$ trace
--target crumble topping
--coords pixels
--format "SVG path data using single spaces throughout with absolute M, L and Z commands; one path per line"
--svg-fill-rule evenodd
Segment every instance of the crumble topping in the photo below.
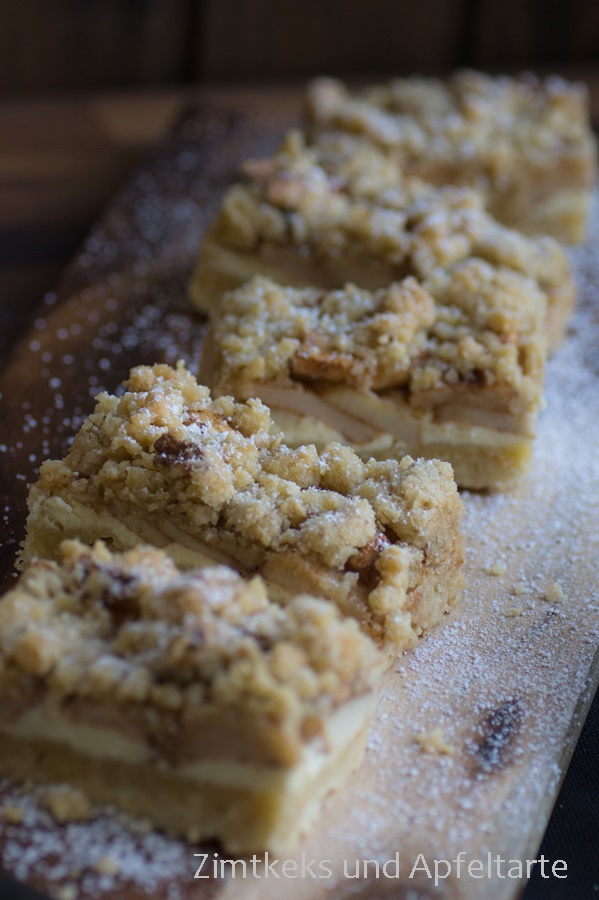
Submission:
M 529 237 L 500 224 L 482 209 L 482 197 L 473 190 L 455 187 L 434 187 L 414 178 L 405 178 L 381 150 L 357 148 L 355 140 L 340 135 L 319 146 L 307 146 L 299 132 L 291 132 L 273 158 L 246 162 L 247 183 L 234 186 L 226 195 L 211 235 L 227 246 L 243 251 L 256 250 L 263 244 L 298 247 L 298 252 L 324 258 L 358 257 L 370 258 L 393 267 L 402 276 L 410 274 L 422 279 L 435 276 L 439 267 L 449 267 L 474 257 L 534 278 L 548 288 L 571 280 L 567 256 L 557 241 L 547 236 Z M 369 178 L 362 176 L 368 168 Z
M 461 590 L 462 540 L 459 528 L 463 511 L 450 464 L 436 460 L 364 461 L 350 448 L 332 442 L 319 452 L 314 445 L 287 448 L 275 434 L 268 409 L 256 398 L 240 404 L 227 395 L 214 400 L 180 362 L 176 370 L 166 365 L 134 368 L 121 396 L 100 394 L 94 413 L 85 421 L 64 461 L 45 461 L 40 468 L 40 480 L 30 488 L 27 536 L 20 560 L 21 567 L 37 555 L 55 559 L 62 538 L 84 537 L 88 544 L 103 538 L 119 551 L 141 541 L 165 548 L 187 567 L 206 564 L 206 559 L 229 564 L 247 576 L 259 572 L 280 596 L 294 596 L 300 588 L 326 598 L 359 622 L 364 631 L 396 652 L 410 645 L 445 612 Z M 52 657 L 54 647 L 25 644 L 18 651 L 43 667 L 45 653 Z M 382 548 L 367 574 L 361 549 L 375 546 Z
M 164 364 L 133 369 L 122 396 L 101 394 L 95 410 L 79 431 L 65 460 L 44 462 L 40 468 L 40 482 L 32 487 L 32 495 L 59 496 L 67 488 L 92 505 L 96 496 L 113 508 L 143 511 L 158 522 L 165 512 L 189 533 L 223 539 L 229 534 L 237 546 L 251 550 L 256 568 L 266 552 L 293 549 L 326 565 L 341 570 L 356 551 L 373 541 L 382 529 L 381 518 L 398 540 L 403 538 L 403 521 L 418 521 L 416 484 L 426 486 L 429 525 L 412 534 L 418 545 L 442 540 L 430 530 L 445 515 L 459 517 L 460 504 L 449 463 L 411 460 L 365 463 L 350 449 L 332 442 L 320 453 L 311 445 L 289 450 L 271 431 L 270 411 L 256 398 L 240 404 L 226 396 L 212 400 L 209 389 L 199 385 L 181 362 L 176 370 Z
M 276 207 L 293 209 L 302 204 L 306 210 L 317 209 L 320 201 L 330 195 L 341 203 L 345 196 L 375 201 L 385 198 L 389 205 L 399 208 L 409 199 L 431 193 L 430 186 L 416 178 L 406 178 L 396 158 L 371 144 L 342 133 L 325 133 L 317 144 L 310 146 L 303 132 L 293 129 L 286 134 L 277 152 L 270 158 L 249 159 L 242 164 L 242 171 L 249 182 L 262 186 L 265 198 Z M 480 200 L 475 193 L 463 191 L 463 195 L 475 204 Z M 331 206 L 331 199 L 326 199 L 326 204 Z
M 259 276 L 225 296 L 212 321 L 212 337 L 217 369 L 215 392 L 229 391 L 244 383 L 267 382 L 341 383 L 364 389 L 406 388 L 411 396 L 447 385 L 472 384 L 506 387 L 518 393 L 524 407 L 536 408 L 540 402 L 545 346 L 542 337 L 545 301 L 535 284 L 511 272 L 498 270 L 480 260 L 470 260 L 448 274 L 441 273 L 425 288 L 411 277 L 372 293 L 349 284 L 342 290 L 329 291 L 283 287 Z
M 0 600 L 0 692 L 13 693 L 18 678 L 34 687 L 42 679 L 49 692 L 60 700 L 72 698 L 148 707 L 185 718 L 201 708 L 228 708 L 266 717 L 302 734 L 317 726 L 319 716 L 354 697 L 370 691 L 380 670 L 380 654 L 352 619 L 343 619 L 333 604 L 307 596 L 296 596 L 284 606 L 271 602 L 260 577 L 247 581 L 224 565 L 182 574 L 163 552 L 143 545 L 123 554 L 112 554 L 100 541 L 91 549 L 74 540 L 61 544 L 62 563 L 35 561 L 23 574 L 17 586 Z M 51 788 L 46 801 L 59 821 L 85 817 L 85 805 L 71 788 Z
M 511 178 L 520 176 L 518 169 L 524 159 L 540 170 L 558 155 L 593 156 L 593 142 L 588 122 L 588 91 L 582 83 L 567 83 L 556 76 L 541 80 L 528 73 L 515 78 L 494 77 L 463 69 L 446 80 L 411 78 L 399 79 L 352 94 L 338 81 L 324 78 L 313 81 L 307 92 L 307 112 L 313 130 L 338 129 L 362 136 L 385 148 L 393 148 L 404 163 L 424 161 L 447 165 L 456 163 L 475 172 L 482 168 L 487 177 L 501 190 Z

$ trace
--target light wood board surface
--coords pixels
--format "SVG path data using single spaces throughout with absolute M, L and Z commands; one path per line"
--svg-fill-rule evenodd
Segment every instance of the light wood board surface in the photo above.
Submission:
M 199 849 L 155 835 L 131 837 L 111 815 L 65 830 L 55 826 L 27 800 L 23 824 L 4 824 L 0 855 L 6 869 L 37 886 L 75 885 L 92 896 L 137 897 L 149 889 L 156 897 L 301 898 L 361 896 L 506 898 L 516 895 L 523 884 L 514 878 L 487 877 L 487 853 L 514 860 L 533 858 L 597 680 L 596 652 L 599 641 L 599 463 L 594 449 L 599 445 L 599 258 L 599 222 L 594 222 L 588 245 L 573 254 L 581 285 L 579 309 L 568 341 L 548 365 L 547 407 L 541 418 L 533 471 L 510 495 L 466 495 L 467 589 L 462 605 L 411 653 L 396 662 L 385 678 L 364 764 L 344 792 L 332 796 L 296 855 L 317 861 L 312 870 L 327 877 L 193 880 Z M 246 155 L 270 149 L 297 111 L 288 101 L 235 114 L 206 106 L 187 119 L 117 200 L 78 255 L 56 295 L 51 293 L 0 379 L 0 509 L 3 513 L 2 586 L 13 584 L 12 564 L 23 530 L 26 486 L 43 458 L 62 455 L 99 389 L 115 389 L 132 364 L 185 358 L 193 367 L 201 354 L 202 321 L 188 312 L 184 286 L 202 233 L 238 163 Z M 483 878 L 450 875 L 436 887 L 423 870 L 408 876 L 421 853 L 434 876 L 434 860 L 454 859 L 461 850 L 469 860 L 484 860 Z M 439 728 L 450 754 L 425 753 L 420 742 Z M 97 874 L 93 865 L 106 853 L 118 859 L 120 875 Z M 400 877 L 375 877 L 375 868 L 398 854 Z M 370 860 L 367 878 L 344 878 L 343 860 L 353 874 L 355 860 Z M 546 585 L 556 582 L 564 589 L 562 601 L 544 600 Z M 206 847 L 211 862 L 218 848 Z

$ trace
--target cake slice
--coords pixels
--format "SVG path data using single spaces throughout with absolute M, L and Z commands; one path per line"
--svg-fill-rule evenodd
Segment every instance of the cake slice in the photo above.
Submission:
M 284 607 L 270 600 L 260 577 L 246 580 L 222 565 L 184 573 L 159 549 L 139 547 L 124 554 L 112 554 L 101 542 L 90 548 L 70 540 L 59 547 L 60 564 L 38 559 L 25 571 L 16 587 L 0 599 L 0 776 L 36 782 L 64 782 L 84 791 L 93 802 L 114 805 L 173 833 L 194 839 L 217 838 L 230 852 L 279 851 L 292 844 L 317 811 L 319 801 L 360 762 L 374 700 L 373 691 L 384 658 L 353 620 L 342 617 L 333 604 L 307 596 L 294 596 Z
M 213 315 L 201 374 L 216 394 L 231 393 L 239 399 L 258 396 L 269 405 L 273 420 L 290 446 L 314 442 L 320 449 L 331 440 L 347 443 L 362 457 L 401 458 L 405 453 L 451 461 L 458 485 L 471 488 L 506 488 L 529 467 L 536 417 L 542 398 L 545 340 L 543 334 L 545 298 L 532 281 L 479 260 L 468 260 L 449 271 L 441 270 L 424 286 L 412 277 L 373 292 L 351 286 L 328 292 L 313 288 L 288 288 L 259 276 L 223 298 L 218 312 Z
M 223 293 L 260 274 L 293 286 L 316 286 L 328 289 L 343 287 L 348 282 L 373 291 L 410 275 L 424 281 L 473 259 L 483 260 L 497 269 L 506 269 L 535 280 L 547 296 L 547 331 L 551 347 L 559 344 L 576 295 L 567 257 L 556 241 L 549 237 L 527 237 L 499 224 L 482 207 L 482 199 L 476 192 L 463 188 L 430 186 L 418 179 L 402 177 L 400 168 L 376 147 L 356 146 L 351 138 L 336 135 L 319 147 L 307 147 L 299 134 L 291 133 L 274 158 L 246 163 L 247 183 L 234 186 L 226 195 L 216 220 L 206 236 L 190 287 L 192 301 L 201 312 L 216 312 Z
M 460 529 L 462 506 L 449 464 L 437 461 L 362 461 L 350 448 L 329 443 L 320 454 L 313 445 L 290 449 L 272 434 L 270 412 L 258 399 L 239 404 L 227 396 L 215 400 L 180 363 L 176 370 L 166 365 L 134 368 L 122 396 L 100 395 L 95 410 L 79 431 L 65 460 L 42 463 L 39 482 L 30 488 L 27 534 L 20 565 L 36 557 L 57 558 L 62 539 L 78 537 L 89 545 L 102 538 L 117 551 L 145 542 L 164 549 L 184 569 L 224 562 L 247 576 L 262 574 L 274 599 L 294 596 L 300 591 L 325 597 L 359 622 L 363 630 L 394 653 L 412 645 L 420 633 L 437 622 L 459 594 L 462 582 L 462 540 Z
M 459 71 L 446 81 L 407 77 L 352 93 L 338 81 L 318 78 L 307 91 L 307 111 L 311 138 L 317 141 L 324 132 L 339 131 L 358 136 L 391 153 L 407 174 L 415 174 L 435 184 L 473 185 L 484 193 L 488 211 L 504 224 L 531 233 L 546 233 L 572 244 L 584 239 L 596 169 L 596 143 L 590 126 L 588 92 L 584 84 L 567 82 L 555 76 L 541 80 L 528 73 L 515 78 L 487 76 L 473 71 Z

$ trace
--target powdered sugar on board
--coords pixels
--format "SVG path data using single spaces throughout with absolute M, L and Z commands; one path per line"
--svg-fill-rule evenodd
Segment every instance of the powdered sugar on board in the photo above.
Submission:
M 42 792 L 36 788 L 26 791 L 4 782 L 0 807 L 0 819 L 5 818 L 5 843 L 2 856 L 3 866 L 19 880 L 29 880 L 34 873 L 42 874 L 57 896 L 72 894 L 94 896 L 122 892 L 124 884 L 130 883 L 144 893 L 156 892 L 167 900 L 181 896 L 176 884 L 182 873 L 191 871 L 192 850 L 181 842 L 170 840 L 159 833 L 150 831 L 146 823 L 129 820 L 114 811 L 103 811 L 88 822 L 72 822 L 60 827 L 40 803 Z
M 109 811 L 88 822 L 57 826 L 32 797 L 13 788 L 1 790 L 0 806 L 23 806 L 22 821 L 5 821 L 1 863 L 18 877 L 73 896 L 242 897 L 304 897 L 396 894 L 404 889 L 415 896 L 510 897 L 522 886 L 514 878 L 446 878 L 435 892 L 422 870 L 408 877 L 420 853 L 431 861 L 465 852 L 467 859 L 486 859 L 487 852 L 509 859 L 533 858 L 596 678 L 593 663 L 599 641 L 599 466 L 595 450 L 599 442 L 599 218 L 596 211 L 587 245 L 572 252 L 581 295 L 569 339 L 549 363 L 546 384 L 547 407 L 541 417 L 532 473 L 511 494 L 466 496 L 467 589 L 460 607 L 412 652 L 399 659 L 385 677 L 365 762 L 346 790 L 330 798 L 300 850 L 289 855 L 304 877 L 259 877 L 194 880 L 199 849 L 129 824 Z M 138 177 L 89 240 L 57 295 L 50 295 L 21 351 L 1 381 L 3 420 L 11 424 L 0 445 L 6 527 L 4 576 L 9 584 L 15 542 L 22 535 L 25 486 L 42 458 L 61 454 L 101 388 L 114 389 L 132 364 L 181 358 L 196 366 L 201 350 L 202 321 L 188 312 L 184 286 L 200 237 L 237 160 L 258 149 L 285 126 L 282 117 L 249 123 L 231 118 L 204 115 L 190 121 Z M 399 877 L 383 877 L 380 866 L 397 855 Z M 214 861 L 215 848 L 206 846 L 208 864 Z M 359 861 L 362 878 L 350 877 Z

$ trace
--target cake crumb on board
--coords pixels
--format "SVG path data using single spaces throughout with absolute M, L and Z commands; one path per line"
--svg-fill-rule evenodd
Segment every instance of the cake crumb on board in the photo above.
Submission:
M 54 900 L 76 900 L 78 895 L 78 891 L 76 885 L 72 884 L 66 884 L 59 887 L 56 891 L 54 895 Z
M 425 753 L 429 754 L 454 755 L 455 749 L 446 740 L 443 732 L 441 728 L 435 728 L 429 732 L 416 735 L 415 739 Z
M 93 866 L 94 870 L 99 874 L 112 875 L 116 875 L 120 870 L 119 864 L 115 857 L 109 854 L 105 854 L 96 861 Z
M 75 821 L 85 821 L 89 819 L 92 811 L 90 803 L 85 794 L 81 791 L 69 785 L 52 785 L 45 790 L 42 796 L 42 804 L 60 824 Z
M 0 812 L 2 819 L 9 824 L 20 824 L 23 820 L 23 808 L 17 804 L 10 804 L 10 803 L 3 806 Z
M 552 582 L 547 585 L 544 590 L 544 599 L 550 602 L 561 602 L 564 598 L 564 591 L 561 585 L 557 582 Z

